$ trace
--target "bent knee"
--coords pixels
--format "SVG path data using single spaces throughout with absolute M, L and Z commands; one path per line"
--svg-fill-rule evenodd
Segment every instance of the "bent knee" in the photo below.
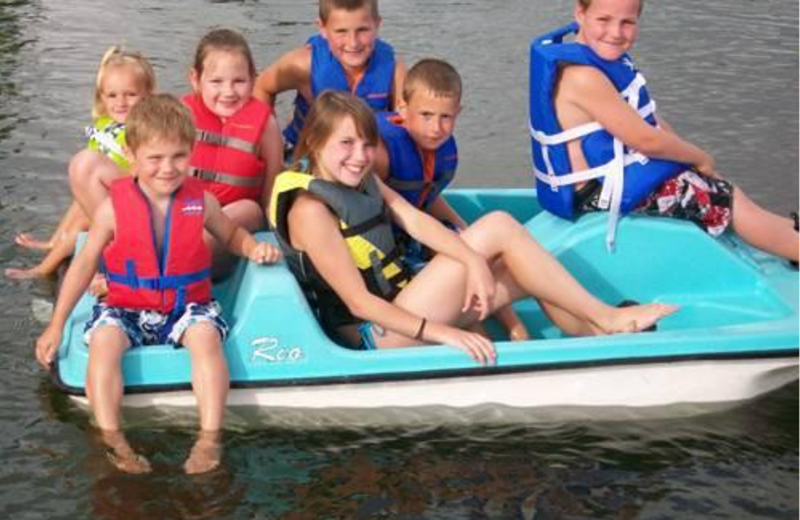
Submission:
M 234 222 L 250 232 L 254 232 L 264 228 L 265 216 L 262 207 L 256 202 L 249 199 L 243 199 L 229 204 L 223 207 L 223 212 Z
M 201 321 L 192 324 L 186 329 L 181 339 L 181 343 L 189 349 L 192 354 L 211 353 L 215 353 L 221 349 L 221 336 L 217 328 L 210 323 L 205 321 Z

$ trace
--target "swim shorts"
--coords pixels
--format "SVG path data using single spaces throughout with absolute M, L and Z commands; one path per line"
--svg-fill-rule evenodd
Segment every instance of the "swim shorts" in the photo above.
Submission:
M 690 170 L 687 170 L 677 176 L 666 181 L 640 203 L 633 213 L 673 218 L 691 221 L 699 226 L 712 236 L 720 236 L 730 225 L 732 220 L 733 192 L 733 184 L 722 179 L 712 178 Z M 583 212 L 600 211 L 599 201 L 602 184 L 596 180 L 592 180 L 575 192 L 576 209 Z
M 92 332 L 101 326 L 112 325 L 121 328 L 128 338 L 132 346 L 145 346 L 161 344 L 168 344 L 177 348 L 181 347 L 180 341 L 184 333 L 191 325 L 202 322 L 210 323 L 220 334 L 221 342 L 225 341 L 229 328 L 221 315 L 221 306 L 213 300 L 207 304 L 189 303 L 182 314 L 175 317 L 155 311 L 147 310 L 128 309 L 108 306 L 101 302 L 94 306 L 91 318 L 86 324 L 84 331 L 84 340 L 88 345 Z

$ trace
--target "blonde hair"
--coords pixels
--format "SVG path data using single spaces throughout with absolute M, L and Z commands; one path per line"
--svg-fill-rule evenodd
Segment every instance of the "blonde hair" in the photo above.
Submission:
M 256 77 L 256 67 L 251 50 L 244 36 L 234 30 L 228 29 L 214 29 L 205 34 L 199 42 L 195 54 L 193 68 L 198 77 L 202 76 L 205 60 L 210 52 L 215 51 L 222 51 L 241 54 L 247 61 L 251 78 Z
M 591 6 L 592 0 L 577 0 L 579 5 L 581 6 L 582 10 L 586 11 Z M 644 0 L 639 0 L 639 8 L 638 13 L 640 16 L 643 11 L 644 7 Z
M 194 145 L 196 133 L 191 111 L 173 95 L 161 93 L 149 96 L 135 104 L 131 110 L 126 120 L 126 144 L 133 153 L 141 146 L 155 140 L 175 140 L 183 144 Z
M 460 75 L 453 66 L 443 60 L 432 58 L 428 58 L 419 61 L 409 69 L 403 84 L 403 98 L 408 103 L 414 94 L 419 91 L 429 92 L 436 96 L 443 97 L 454 97 L 460 102 L 462 93 L 462 83 Z
M 294 150 L 292 169 L 296 171 L 307 171 L 312 173 L 316 171 L 318 164 L 316 156 L 325 145 L 338 126 L 348 117 L 352 119 L 359 137 L 365 140 L 369 145 L 377 146 L 379 135 L 374 113 L 361 99 L 350 93 L 342 91 L 324 90 L 314 101 L 308 114 Z
M 123 50 L 121 46 L 115 45 L 107 49 L 102 58 L 97 72 L 92 113 L 94 119 L 108 115 L 102 97 L 103 93 L 102 88 L 103 82 L 110 69 L 128 66 L 133 67 L 145 94 L 149 95 L 156 89 L 156 80 L 154 71 L 151 64 L 141 53 Z
M 348 12 L 352 12 L 366 7 L 370 9 L 373 19 L 379 19 L 378 0 L 319 0 L 319 18 L 323 24 L 327 22 L 332 11 L 337 10 L 344 10 Z

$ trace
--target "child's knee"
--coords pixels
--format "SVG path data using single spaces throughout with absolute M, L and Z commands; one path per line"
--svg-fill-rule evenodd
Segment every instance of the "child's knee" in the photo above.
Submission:
M 212 324 L 206 321 L 199 321 L 188 326 L 181 339 L 181 343 L 189 350 L 192 356 L 207 354 L 215 354 L 222 349 L 220 331 Z
M 248 199 L 234 202 L 224 207 L 223 210 L 230 219 L 251 233 L 259 230 L 264 227 L 264 220 L 265 216 L 262 208 L 257 202 Z

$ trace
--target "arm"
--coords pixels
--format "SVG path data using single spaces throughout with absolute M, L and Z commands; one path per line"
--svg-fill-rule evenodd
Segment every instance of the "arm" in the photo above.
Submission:
M 273 113 L 269 120 L 261 137 L 260 150 L 260 155 L 266 165 L 263 191 L 262 194 L 261 204 L 265 211 L 268 211 L 272 189 L 276 176 L 284 169 L 283 158 L 283 141 L 279 123 L 275 114 Z
M 585 122 L 597 121 L 609 132 L 630 147 L 650 157 L 666 159 L 693 165 L 699 172 L 716 176 L 714 159 L 702 149 L 684 140 L 672 132 L 654 127 L 646 123 L 633 108 L 624 101 L 608 79 L 596 68 L 584 66 L 567 66 L 563 71 L 559 86 L 559 119 L 565 127 L 571 127 L 576 125 L 562 119 L 562 109 L 587 115 Z
M 441 222 L 450 222 L 456 226 L 460 230 L 467 229 L 468 225 L 440 194 L 431 204 L 429 211 L 432 216 Z
M 98 269 L 103 250 L 113 237 L 114 231 L 114 212 L 110 199 L 106 199 L 98 209 L 94 216 L 93 222 L 89 230 L 88 238 L 82 249 L 72 262 L 63 281 L 50 323 L 36 342 L 36 358 L 45 369 L 52 361 L 62 339 L 62 332 L 68 317 L 82 295 L 86 290 Z
M 261 72 L 256 79 L 253 93 L 255 97 L 273 106 L 279 93 L 290 90 L 296 90 L 308 98 L 310 94 L 310 79 L 311 57 L 310 47 L 305 46 L 288 52 L 280 57 L 277 62 L 273 63 Z
M 342 300 L 352 314 L 361 319 L 369 321 L 408 337 L 414 338 L 420 329 L 423 318 L 370 293 L 350 255 L 336 219 L 322 202 L 308 195 L 302 195 L 296 200 L 289 213 L 288 220 L 292 244 L 308 255 L 316 270 Z M 425 341 L 452 345 L 465 351 L 477 361 L 484 363 L 494 358 L 494 352 L 490 343 L 479 335 L 457 329 L 446 324 L 426 321 L 421 339 Z
M 252 261 L 260 264 L 277 262 L 281 258 L 280 250 L 272 244 L 256 241 L 252 234 L 232 221 L 222 210 L 219 203 L 215 197 L 205 191 L 204 196 L 205 211 L 204 216 L 204 222 L 206 230 L 232 253 L 238 256 L 246 257 Z
M 417 209 L 392 189 L 378 181 L 381 192 L 394 220 L 412 237 L 438 253 L 446 255 L 464 265 L 467 271 L 467 279 L 463 312 L 473 307 L 479 314 L 480 320 L 485 319 L 491 306 L 490 301 L 494 296 L 495 285 L 494 278 L 488 266 L 486 259 L 474 251 L 456 234 L 430 215 Z
M 393 81 L 393 91 L 391 103 L 391 110 L 397 110 L 399 106 L 405 105 L 405 101 L 403 97 L 403 87 L 407 71 L 407 67 L 401 57 L 397 56 L 395 58 L 395 67 Z

